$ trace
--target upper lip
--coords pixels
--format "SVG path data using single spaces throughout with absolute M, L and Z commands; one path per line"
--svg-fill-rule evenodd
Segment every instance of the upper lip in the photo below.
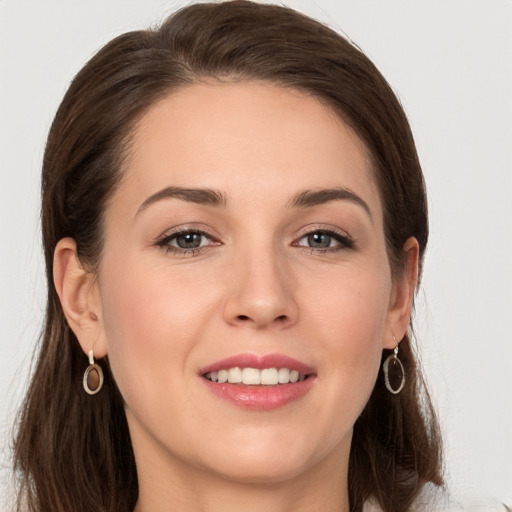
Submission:
M 249 353 L 244 353 L 231 356 L 208 365 L 200 369 L 199 373 L 203 375 L 207 373 L 236 367 L 261 369 L 272 368 L 287 368 L 291 370 L 297 370 L 300 374 L 307 375 L 315 373 L 314 368 L 291 357 L 281 354 L 269 354 L 261 355 Z

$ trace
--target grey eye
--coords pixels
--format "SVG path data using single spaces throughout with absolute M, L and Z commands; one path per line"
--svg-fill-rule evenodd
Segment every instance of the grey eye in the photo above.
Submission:
M 318 231 L 313 231 L 302 236 L 294 245 L 319 250 L 325 250 L 327 249 L 335 251 L 335 250 L 350 249 L 354 247 L 353 242 L 346 236 L 326 230 L 316 230 Z
M 189 232 L 176 235 L 172 240 L 171 244 L 182 249 L 193 249 L 201 247 L 207 243 L 207 238 L 203 234 L 196 232 Z
M 333 238 L 329 234 L 322 232 L 316 232 L 310 234 L 305 237 L 307 239 L 307 243 L 310 247 L 317 248 L 326 248 L 331 247 L 331 243 L 333 242 Z

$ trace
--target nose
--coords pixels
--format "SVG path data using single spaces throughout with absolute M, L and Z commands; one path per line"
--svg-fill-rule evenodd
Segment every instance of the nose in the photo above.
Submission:
M 231 285 L 228 298 L 224 307 L 224 315 L 225 321 L 232 325 L 245 326 L 256 329 L 289 327 L 297 321 L 298 315 L 298 307 L 295 299 L 293 277 L 285 262 L 279 256 L 276 251 L 270 250 L 263 254 L 252 255 L 248 250 L 245 255 L 237 255 L 236 263 L 232 268 Z

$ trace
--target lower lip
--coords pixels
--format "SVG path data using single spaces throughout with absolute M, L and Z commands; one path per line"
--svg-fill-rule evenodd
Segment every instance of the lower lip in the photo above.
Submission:
M 313 375 L 300 382 L 270 386 L 266 385 L 254 386 L 249 386 L 238 384 L 223 383 L 221 384 L 213 382 L 203 377 L 203 379 L 209 390 L 217 396 L 239 407 L 256 410 L 263 410 L 267 411 L 277 409 L 297 400 L 304 396 L 311 388 L 315 379 Z

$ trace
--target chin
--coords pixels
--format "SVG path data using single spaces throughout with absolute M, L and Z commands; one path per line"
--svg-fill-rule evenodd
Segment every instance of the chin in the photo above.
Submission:
M 239 442 L 223 447 L 221 457 L 218 452 L 212 455 L 206 465 L 209 470 L 230 481 L 242 483 L 267 484 L 277 484 L 291 480 L 304 473 L 317 462 L 318 454 L 311 450 L 310 445 L 305 441 L 294 445 L 290 443 L 294 436 L 287 433 L 286 437 L 278 436 L 270 442 L 256 441 L 255 435 L 250 442 L 241 443 Z
M 307 470 L 307 466 L 300 464 L 291 464 L 287 461 L 276 463 L 275 458 L 269 460 L 253 461 L 255 460 L 240 461 L 227 467 L 215 468 L 215 472 L 224 479 L 242 484 L 269 485 L 278 484 L 292 480 Z

